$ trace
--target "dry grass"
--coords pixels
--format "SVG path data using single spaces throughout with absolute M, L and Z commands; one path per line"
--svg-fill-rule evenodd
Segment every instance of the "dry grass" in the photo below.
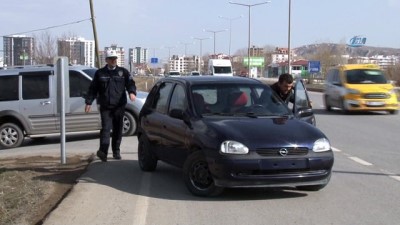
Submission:
M 76 182 L 76 181 L 86 169 L 87 165 L 92 161 L 93 155 L 80 156 L 76 155 L 74 156 L 68 156 L 66 165 L 61 165 L 59 157 L 45 156 L 38 156 L 22 158 L 12 158 L 0 159 L 0 219 L 0 225 L 5 225 L 16 224 L 21 225 L 40 224 L 45 217 L 66 195 Z

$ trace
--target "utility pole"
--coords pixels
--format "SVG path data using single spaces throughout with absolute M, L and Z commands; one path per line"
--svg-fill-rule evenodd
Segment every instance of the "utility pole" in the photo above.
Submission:
M 100 62 L 99 51 L 99 47 L 96 28 L 95 19 L 94 13 L 93 4 L 92 0 L 89 0 L 91 13 L 91 18 L 93 30 L 95 45 L 95 64 L 97 68 L 100 68 Z
M 221 16 L 219 16 L 219 18 L 229 20 L 229 29 L 230 33 L 229 38 L 229 57 L 231 57 L 231 41 L 232 37 L 231 39 L 232 33 L 232 21 L 238 19 L 242 18 L 242 16 L 230 18 Z

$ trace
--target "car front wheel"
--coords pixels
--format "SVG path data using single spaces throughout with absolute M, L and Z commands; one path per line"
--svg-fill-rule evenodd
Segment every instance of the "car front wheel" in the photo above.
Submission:
M 149 142 L 145 136 L 143 135 L 141 135 L 139 139 L 138 150 L 138 159 L 141 170 L 146 171 L 153 171 L 156 169 L 157 165 L 157 159 L 153 152 L 151 151 L 150 147 Z
M 215 186 L 212 176 L 209 170 L 207 161 L 200 151 L 198 151 L 191 154 L 186 160 L 183 167 L 184 182 L 191 193 L 197 196 L 204 196 L 202 197 L 211 196 L 216 196 L 222 193 L 223 189 L 224 188 Z
M 24 137 L 23 133 L 20 127 L 17 125 L 13 123 L 6 123 L 0 126 L 0 145 L 4 148 L 13 148 L 18 147 L 22 144 Z

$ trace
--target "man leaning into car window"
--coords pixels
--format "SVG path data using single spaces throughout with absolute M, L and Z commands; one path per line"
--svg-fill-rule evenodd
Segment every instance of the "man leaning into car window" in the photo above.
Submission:
M 271 85 L 271 87 L 283 101 L 287 104 L 290 102 L 294 103 L 294 99 L 293 86 L 294 84 L 292 75 L 288 74 L 289 73 L 285 73 L 280 75 L 277 82 Z

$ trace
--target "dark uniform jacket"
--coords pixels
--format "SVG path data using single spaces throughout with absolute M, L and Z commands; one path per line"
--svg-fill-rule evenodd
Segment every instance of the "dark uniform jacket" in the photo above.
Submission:
M 117 66 L 114 70 L 109 70 L 106 64 L 106 66 L 96 71 L 96 72 L 89 88 L 85 101 L 86 105 L 91 105 L 93 101 L 97 98 L 97 102 L 101 107 L 108 108 L 112 108 L 116 107 L 123 106 L 127 103 L 127 99 L 126 92 L 136 94 L 136 88 L 135 83 L 129 73 L 125 68 Z
M 274 83 L 274 84 L 270 86 L 274 91 L 285 103 L 289 103 L 290 102 L 294 103 L 294 96 L 293 89 L 292 89 L 286 94 L 282 94 L 280 91 L 280 89 L 278 85 L 278 82 Z

